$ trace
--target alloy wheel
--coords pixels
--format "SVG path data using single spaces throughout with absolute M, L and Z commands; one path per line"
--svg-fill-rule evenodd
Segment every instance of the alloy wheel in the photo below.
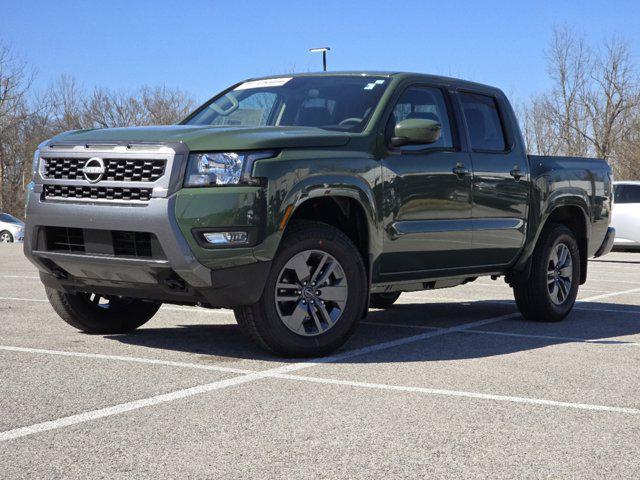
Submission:
M 334 257 L 326 252 L 318 250 L 306 250 L 295 255 L 287 262 L 279 274 L 274 294 L 276 309 L 281 320 L 287 328 L 299 335 L 308 336 L 316 336 L 324 333 L 333 327 L 339 320 L 346 306 L 348 295 L 348 286 L 346 276 L 340 262 Z
M 569 296 L 572 287 L 573 271 L 572 257 L 568 246 L 563 243 L 558 243 L 552 250 L 549 258 L 547 274 L 547 285 L 549 294 L 551 299 L 554 304 L 559 305 L 563 304 Z

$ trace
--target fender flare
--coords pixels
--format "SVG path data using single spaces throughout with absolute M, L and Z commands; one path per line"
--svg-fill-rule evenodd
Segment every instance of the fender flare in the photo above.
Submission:
M 373 190 L 364 179 L 356 175 L 319 175 L 305 178 L 296 183 L 287 193 L 275 215 L 275 220 L 279 230 L 284 231 L 290 219 L 300 207 L 306 202 L 314 199 L 328 197 L 340 197 L 355 200 L 364 212 L 367 222 L 370 249 L 375 245 L 379 233 L 376 229 L 378 214 Z
M 539 215 L 539 220 L 530 231 L 527 237 L 526 245 L 522 253 L 507 275 L 507 282 L 511 284 L 514 281 L 521 281 L 526 280 L 530 277 L 532 256 L 542 233 L 554 212 L 561 208 L 566 207 L 578 208 L 582 214 L 582 218 L 585 228 L 586 243 L 588 244 L 591 232 L 591 226 L 589 214 L 589 207 L 588 198 L 578 190 L 568 189 L 554 191 L 545 203 L 544 208 Z M 581 284 L 586 277 L 587 251 L 581 262 L 586 266 L 582 269 L 581 278 Z M 530 211 L 531 216 L 536 214 L 532 211 Z M 530 226 L 534 225 L 529 221 Z

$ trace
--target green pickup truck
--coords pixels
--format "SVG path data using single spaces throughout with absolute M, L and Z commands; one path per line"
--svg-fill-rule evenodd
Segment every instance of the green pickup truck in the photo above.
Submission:
M 455 79 L 414 73 L 347 72 L 292 75 L 253 79 L 236 84 L 208 101 L 178 125 L 68 131 L 42 144 L 34 157 L 34 189 L 28 200 L 25 253 L 38 268 L 53 308 L 70 325 L 89 333 L 127 333 L 147 322 L 164 303 L 233 309 L 239 325 L 257 344 L 281 356 L 321 356 L 343 345 L 370 308 L 389 308 L 402 292 L 452 287 L 486 276 L 505 277 L 526 320 L 559 321 L 572 310 L 580 284 L 586 281 L 588 258 L 609 253 L 616 233 L 610 227 L 612 183 L 610 166 L 600 159 L 528 156 L 515 116 L 506 96 L 496 88 Z

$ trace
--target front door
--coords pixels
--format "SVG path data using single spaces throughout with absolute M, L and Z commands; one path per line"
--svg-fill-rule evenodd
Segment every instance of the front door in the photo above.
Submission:
M 382 161 L 383 193 L 384 254 L 380 258 L 379 272 L 382 279 L 395 280 L 430 277 L 440 271 L 447 275 L 470 264 L 470 251 L 472 239 L 471 196 L 472 165 L 468 153 L 460 152 L 453 134 L 452 123 L 444 91 L 438 88 L 423 86 L 409 86 L 400 96 L 387 123 L 386 144 Z M 435 144 L 406 146 L 399 148 L 392 147 L 389 142 L 396 123 L 408 118 L 424 118 L 439 121 L 442 126 L 442 136 Z

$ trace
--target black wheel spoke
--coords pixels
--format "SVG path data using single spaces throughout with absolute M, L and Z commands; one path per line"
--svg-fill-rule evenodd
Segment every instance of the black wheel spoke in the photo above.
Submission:
M 318 290 L 319 294 L 319 298 L 326 301 L 332 301 L 341 302 L 347 300 L 347 290 L 346 286 L 339 285 L 339 286 L 322 287 Z
M 284 322 L 287 327 L 297 333 L 301 333 L 304 332 L 303 322 L 308 316 L 308 309 L 306 305 L 299 301 L 291 314 L 287 316 L 281 316 L 282 321 Z
M 310 269 L 307 263 L 308 254 L 305 258 L 306 252 L 302 252 L 291 259 L 288 265 L 294 270 L 297 277 L 297 282 L 302 283 L 308 280 L 310 275 Z

